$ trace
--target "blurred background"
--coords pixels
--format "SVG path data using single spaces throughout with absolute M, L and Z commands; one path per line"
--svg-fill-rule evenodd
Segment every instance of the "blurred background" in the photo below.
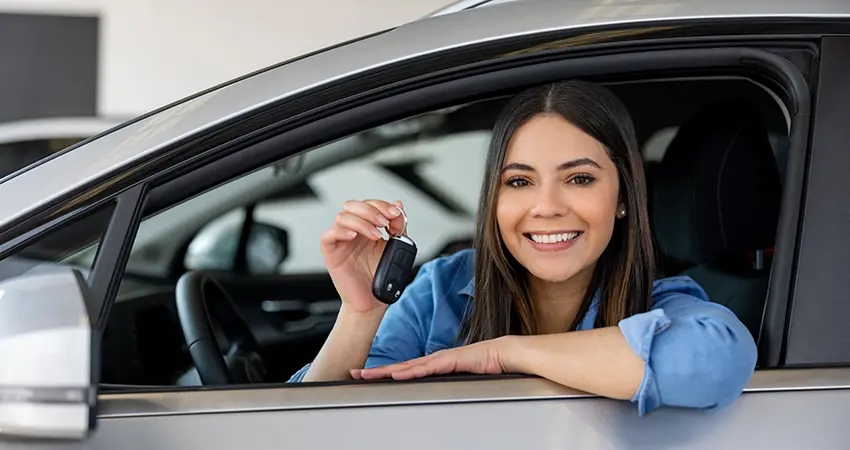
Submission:
M 420 18 L 452 2 L 448 0 L 306 0 L 0 0 L 0 174 L 0 178 L 57 150 L 145 112 L 246 73 L 318 49 Z

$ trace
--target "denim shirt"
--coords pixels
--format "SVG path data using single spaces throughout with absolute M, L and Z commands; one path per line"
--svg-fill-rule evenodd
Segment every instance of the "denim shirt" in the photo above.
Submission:
M 710 302 L 704 290 L 688 276 L 659 279 L 652 284 L 652 310 L 623 319 L 618 325 L 629 346 L 645 363 L 644 377 L 632 400 L 636 404 L 640 416 L 662 406 L 684 407 L 711 410 L 728 406 L 739 397 L 754 371 L 757 351 L 752 335 L 730 310 L 719 304 Z M 474 294 L 474 250 L 465 250 L 424 263 L 413 281 L 405 290 L 397 302 L 388 307 L 374 339 L 365 367 L 376 367 L 409 360 L 463 344 L 456 342 L 464 313 Z M 579 331 L 593 329 L 600 299 L 597 293 L 579 327 Z M 301 382 L 310 364 L 293 374 L 288 382 Z

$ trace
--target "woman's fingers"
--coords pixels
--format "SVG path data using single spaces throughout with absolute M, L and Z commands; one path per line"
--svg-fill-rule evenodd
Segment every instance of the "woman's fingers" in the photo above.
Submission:
M 400 200 L 393 204 L 380 200 L 369 200 L 361 201 L 351 200 L 344 203 L 342 210 L 337 216 L 333 226 L 322 235 L 320 240 L 323 245 L 330 246 L 338 242 L 353 241 L 359 234 L 373 241 L 384 238 L 379 228 L 388 228 L 388 233 L 393 234 L 402 231 L 404 227 L 404 222 L 400 208 L 404 207 Z
M 400 215 L 400 211 L 392 205 L 384 201 L 378 200 L 373 200 L 359 201 L 351 200 L 344 203 L 343 207 L 343 211 L 357 216 L 371 223 L 377 227 L 386 227 L 394 219 Z
M 452 371 L 447 364 L 437 361 L 433 361 L 428 363 L 415 366 L 408 369 L 398 371 L 391 373 L 392 378 L 396 380 L 407 380 L 426 377 L 436 375 L 451 373 Z
M 401 209 L 404 205 L 398 200 L 394 204 L 381 200 L 373 200 L 360 201 L 354 200 L 347 201 L 343 205 L 342 212 L 338 215 L 336 223 L 344 228 L 351 229 L 362 235 L 369 237 L 384 237 L 378 228 L 385 228 L 389 234 L 401 233 L 404 229 L 404 218 Z M 361 221 L 368 223 L 375 231 L 364 229 Z
M 363 236 L 371 240 L 376 240 L 384 238 L 381 233 L 376 227 L 373 222 L 368 221 L 361 216 L 346 212 L 340 212 L 337 216 L 335 228 L 339 228 L 343 233 L 347 230 L 354 231 Z
M 392 377 L 395 378 L 396 374 L 403 373 L 419 368 L 415 373 L 417 374 L 428 373 L 430 369 L 428 368 L 434 359 L 431 355 L 385 366 L 366 369 L 352 370 L 352 376 L 356 379 L 361 380 L 368 380 L 386 378 Z
M 358 234 L 356 231 L 340 227 L 334 226 L 323 233 L 320 238 L 321 245 L 333 245 L 339 242 L 349 242 L 355 239 Z
M 397 234 L 406 233 L 406 217 L 404 213 L 404 207 L 401 201 L 396 201 L 392 206 L 390 212 L 394 214 L 397 210 L 397 215 L 391 219 L 389 224 L 388 231 L 391 234 Z
M 398 201 L 391 203 L 381 200 L 366 200 L 365 203 L 378 209 L 385 218 L 389 221 L 387 230 L 389 234 L 397 234 L 403 232 L 405 227 L 404 225 L 405 219 L 403 215 L 403 205 L 401 201 Z

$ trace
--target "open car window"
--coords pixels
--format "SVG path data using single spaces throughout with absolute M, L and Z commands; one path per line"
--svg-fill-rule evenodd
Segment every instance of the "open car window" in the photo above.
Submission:
M 189 270 L 205 269 L 217 272 L 247 320 L 261 347 L 270 354 L 270 382 L 281 382 L 314 358 L 334 323 L 341 302 L 323 264 L 318 240 L 346 200 L 367 198 L 402 199 L 410 219 L 409 232 L 418 245 L 417 264 L 471 246 L 485 158 L 493 124 L 506 99 L 501 97 L 435 111 L 350 135 L 242 175 L 144 218 L 132 246 L 129 262 L 107 324 L 104 342 L 103 382 L 118 384 L 161 385 L 193 384 L 192 367 L 175 304 L 175 280 Z M 676 144 L 683 156 L 698 151 L 707 156 L 723 150 L 710 142 L 720 142 L 727 135 L 721 117 L 701 112 L 723 93 L 736 105 L 753 104 L 763 117 L 750 132 L 776 161 L 759 168 L 759 176 L 781 173 L 781 149 L 787 145 L 787 124 L 777 102 L 761 87 L 742 79 L 708 79 L 611 85 L 632 113 L 644 160 L 652 202 L 661 198 L 663 205 L 651 212 L 665 276 L 690 274 L 709 291 L 709 295 L 735 311 L 757 334 L 770 272 L 774 218 L 753 233 L 761 238 L 756 246 L 706 258 L 686 251 L 703 235 L 682 234 L 682 239 L 670 241 L 669 229 L 684 230 L 677 218 L 663 216 L 678 209 L 653 190 L 659 183 L 676 193 L 683 187 L 665 182 L 670 173 L 664 162 L 683 126 L 709 131 Z M 236 272 L 236 254 L 246 219 L 261 230 L 245 244 L 247 265 Z M 751 182 L 755 167 L 741 167 L 730 188 L 759 192 Z M 87 241 L 88 247 L 64 260 L 84 267 L 93 263 L 98 247 Z M 754 149 L 746 144 L 738 149 L 745 153 Z M 692 90 L 700 95 L 682 96 Z

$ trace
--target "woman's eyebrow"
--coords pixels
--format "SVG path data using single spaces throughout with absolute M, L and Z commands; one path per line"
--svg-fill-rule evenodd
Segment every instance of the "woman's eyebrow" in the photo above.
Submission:
M 502 169 L 503 173 L 509 170 L 516 170 L 529 172 L 533 172 L 535 169 L 531 166 L 527 164 L 515 162 L 513 162 L 505 165 Z
M 563 163 L 558 166 L 558 171 L 566 170 L 585 165 L 589 165 L 601 169 L 601 166 L 593 160 L 589 158 L 581 158 L 569 161 Z
M 586 165 L 592 166 L 601 169 L 601 166 L 593 160 L 589 158 L 580 158 L 568 161 L 561 164 L 556 169 L 560 171 L 567 170 L 581 166 Z M 536 170 L 528 164 L 516 162 L 506 164 L 501 171 L 504 172 L 510 170 L 516 170 L 528 172 L 532 172 Z

